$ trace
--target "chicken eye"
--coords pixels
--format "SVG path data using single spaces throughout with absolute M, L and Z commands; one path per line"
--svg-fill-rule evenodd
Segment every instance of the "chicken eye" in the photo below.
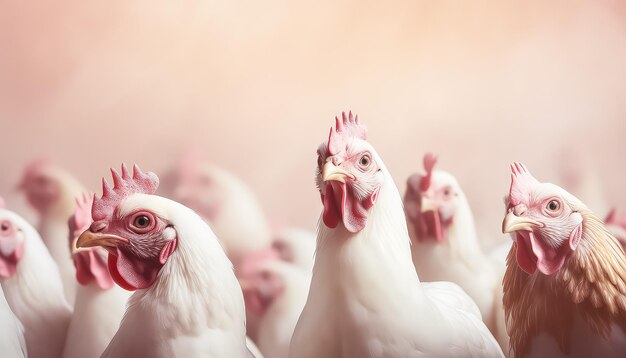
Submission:
M 10 226 L 8 222 L 4 221 L 6 222 L 2 222 L 2 224 L 0 224 L 0 229 L 1 231 L 5 231 L 9 230 Z
M 157 223 L 155 218 L 153 214 L 145 211 L 136 213 L 132 216 L 128 222 L 128 228 L 134 232 L 139 234 L 143 234 L 148 232 L 154 229 Z
M 552 200 L 548 203 L 547 208 L 551 211 L 557 211 L 560 207 L 560 205 L 558 201 L 556 200 Z
M 366 154 L 359 159 L 359 163 L 362 168 L 366 168 L 370 165 L 371 161 L 370 155 Z
M 136 226 L 138 228 L 145 228 L 149 226 L 150 224 L 150 219 L 148 216 L 144 215 L 138 215 L 134 220 L 134 226 Z

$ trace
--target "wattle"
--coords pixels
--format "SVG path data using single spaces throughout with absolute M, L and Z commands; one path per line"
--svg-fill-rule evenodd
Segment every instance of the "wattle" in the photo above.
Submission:
M 102 289 L 105 290 L 110 289 L 113 285 L 113 281 L 107 269 L 107 265 L 103 258 L 93 250 L 91 250 L 84 252 L 80 252 L 74 255 L 73 259 L 76 269 L 76 277 L 79 283 L 83 285 L 86 285 L 95 280 L 96 284 Z
M 563 265 L 568 255 L 572 251 L 568 245 L 563 245 L 558 248 L 554 248 L 546 243 L 545 240 L 533 233 L 524 231 L 516 233 L 517 251 L 517 260 L 520 267 L 527 273 L 532 274 L 537 270 L 546 275 L 552 275 L 558 271 Z
M 356 233 L 360 231 L 366 226 L 368 211 L 374 204 L 377 195 L 377 191 L 360 201 L 355 194 L 352 187 L 337 181 L 327 182 L 325 195 L 321 195 L 324 206 L 323 219 L 325 225 L 330 228 L 335 228 L 341 219 L 346 229 L 352 233 Z
M 127 290 L 131 291 L 148 288 L 155 282 L 161 269 L 169 258 L 177 248 L 177 239 L 175 238 L 167 242 L 161 250 L 159 257 L 155 258 L 139 258 L 135 255 L 129 254 L 119 248 L 109 253 L 108 262 L 108 268 L 113 280 L 121 287 Z
M 9 255 L 5 256 L 0 253 L 0 277 L 8 278 L 15 274 L 17 269 L 17 265 L 23 254 L 24 246 L 23 248 L 23 243 L 19 243 L 16 247 L 14 251 Z

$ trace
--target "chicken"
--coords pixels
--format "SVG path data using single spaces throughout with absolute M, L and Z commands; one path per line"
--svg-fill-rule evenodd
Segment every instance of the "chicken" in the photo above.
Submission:
M 301 228 L 290 227 L 278 231 L 274 236 L 272 240 L 272 246 L 282 260 L 293 264 L 309 272 L 311 272 L 313 266 L 316 241 L 315 233 Z
M 261 260 L 252 257 L 251 259 L 245 259 L 238 270 L 238 278 L 243 291 L 247 314 L 256 315 L 257 329 L 253 337 L 262 353 L 269 358 L 286 358 L 289 354 L 289 344 L 298 319 L 306 301 L 311 278 L 311 274 L 302 268 L 274 257 Z M 247 334 L 252 335 L 249 329 Z
M 609 230 L 620 243 L 623 249 L 626 251 L 626 215 L 618 213 L 614 207 L 604 220 L 606 228 Z
M 29 358 L 52 358 L 61 357 L 71 314 L 71 308 L 65 299 L 61 280 L 57 266 L 47 250 L 41 238 L 35 229 L 20 216 L 9 210 L 0 208 L 0 282 L 7 301 L 12 311 L 24 326 L 24 335 Z
M 107 269 L 107 253 L 105 249 L 98 247 L 79 249 L 75 248 L 75 242 L 80 234 L 91 225 L 91 211 L 92 199 L 84 194 L 77 202 L 74 214 L 69 221 L 69 236 L 70 248 L 76 270 L 76 278 L 79 284 L 77 291 L 74 312 L 69 327 L 63 356 L 67 358 L 98 357 L 102 354 L 117 331 L 126 309 L 126 303 L 131 293 L 114 284 L 113 280 Z
M 129 300 L 128 307 L 119 329 L 101 357 L 248 357 L 252 355 L 246 345 L 245 314 L 243 296 L 231 264 L 209 226 L 192 210 L 174 201 L 154 195 L 160 181 L 154 173 L 144 173 L 135 165 L 132 176 L 123 164 L 121 174 L 112 169 L 114 187 L 110 188 L 103 178 L 103 196 L 94 200 L 92 207 L 92 225 L 77 239 L 76 246 L 82 248 L 101 246 L 108 250 L 108 269 L 115 283 L 128 290 L 136 291 Z
M 503 283 L 504 307 L 510 339 L 510 347 L 516 357 L 623 357 L 626 350 L 626 258 L 620 244 L 606 229 L 601 220 L 578 199 L 560 187 L 553 184 L 539 182 L 520 162 L 511 165 L 512 175 L 506 214 L 501 227 L 504 233 L 511 233 L 515 241 L 507 260 L 507 268 Z
M 239 260 L 250 253 L 270 247 L 271 243 L 271 230 L 258 201 L 251 189 L 239 178 L 218 166 L 205 163 L 194 153 L 188 153 L 180 161 L 176 170 L 172 175 L 174 184 L 170 184 L 173 188 L 171 194 L 172 198 L 194 210 L 208 222 L 220 241 L 229 258 L 236 267 Z
M 318 230 L 317 247 L 309 296 L 294 333 L 290 348 L 290 357 L 412 357 L 416 356 L 503 357 L 502 352 L 496 341 L 482 321 L 476 304 L 456 285 L 448 282 L 421 284 L 412 263 L 409 237 L 400 194 L 382 160 L 375 150 L 366 140 L 366 128 L 351 113 L 336 120 L 335 129 L 331 128 L 328 140 L 319 147 L 316 180 L 324 208 Z
M 67 223 L 74 210 L 75 198 L 81 195 L 85 190 L 81 184 L 70 174 L 46 159 L 41 159 L 33 162 L 26 166 L 20 186 L 26 196 L 29 203 L 39 214 L 39 221 L 37 228 L 43 239 L 49 251 L 59 268 L 63 283 L 66 300 L 73 306 L 76 293 L 76 281 L 74 277 L 74 269 L 67 245 L 68 230 Z
M 504 328 L 504 322 L 497 321 L 497 311 L 502 309 L 501 303 L 496 298 L 501 290 L 501 278 L 493 264 L 483 252 L 479 244 L 471 209 L 467 199 L 458 182 L 450 173 L 434 169 L 437 158 L 428 152 L 423 158 L 426 175 L 412 174 L 407 181 L 407 189 L 404 199 L 404 206 L 409 232 L 412 242 L 411 246 L 413 262 L 421 281 L 450 281 L 459 285 L 476 303 L 486 324 L 498 339 L 502 347 L 506 347 L 507 339 L 506 334 L 498 335 L 498 325 Z

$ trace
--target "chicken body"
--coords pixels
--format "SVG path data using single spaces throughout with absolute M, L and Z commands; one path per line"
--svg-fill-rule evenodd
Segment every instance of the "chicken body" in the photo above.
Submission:
M 290 357 L 408 357 L 413 356 L 502 357 L 502 353 L 497 343 L 480 318 L 480 314 L 474 302 L 455 284 L 445 282 L 421 284 L 413 265 L 401 197 L 391 177 L 374 148 L 365 141 L 364 131 L 350 113 L 332 130 L 329 141 L 320 145 L 317 178 L 324 205 L 323 219 L 320 223 L 312 282 L 308 299 L 293 336 L 290 352 Z
M 0 330 L 2 333 L 0 336 L 0 351 L 8 357 L 15 357 L 20 358 L 27 357 L 27 350 L 24 335 L 24 327 L 11 310 L 5 297 L 1 285 L 0 288 Z
M 61 280 L 57 266 L 47 250 L 36 230 L 22 218 L 11 211 L 0 209 L 0 221 L 6 220 L 14 225 L 17 239 L 23 243 L 23 254 L 17 263 L 15 271 L 10 277 L 1 277 L 1 283 L 7 301 L 12 310 L 24 326 L 24 333 L 29 357 L 41 358 L 61 357 L 68 327 L 72 312 L 71 308 L 65 299 Z
M 63 358 L 99 357 L 104 351 L 118 330 L 126 309 L 126 304 L 131 293 L 117 286 L 104 290 L 93 283 L 83 286 L 77 288 L 76 302 L 73 315 L 70 323 L 63 355 Z

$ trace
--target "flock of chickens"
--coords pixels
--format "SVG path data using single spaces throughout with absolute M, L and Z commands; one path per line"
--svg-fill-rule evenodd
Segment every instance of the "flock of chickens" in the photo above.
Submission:
M 521 163 L 511 164 L 511 188 L 506 197 L 502 230 L 514 239 L 486 253 L 480 245 L 469 204 L 457 180 L 449 173 L 435 169 L 437 158 L 429 153 L 424 158 L 424 173 L 411 175 L 403 198 L 379 155 L 366 138 L 367 130 L 351 112 L 337 119 L 327 139 L 319 146 L 316 179 L 323 207 L 317 234 L 296 228 L 270 228 L 253 194 L 240 179 L 219 168 L 188 158 L 164 178 L 158 197 L 159 177 L 138 167 L 112 169 L 112 184 L 103 179 L 101 196 L 89 195 L 75 178 L 49 161 L 36 161 L 25 169 L 21 188 L 41 219 L 36 228 L 0 203 L 0 354 L 4 357 L 302 357 L 626 357 L 626 257 L 618 239 L 626 240 L 626 220 L 613 211 L 603 222 L 577 198 L 558 186 L 537 181 Z

